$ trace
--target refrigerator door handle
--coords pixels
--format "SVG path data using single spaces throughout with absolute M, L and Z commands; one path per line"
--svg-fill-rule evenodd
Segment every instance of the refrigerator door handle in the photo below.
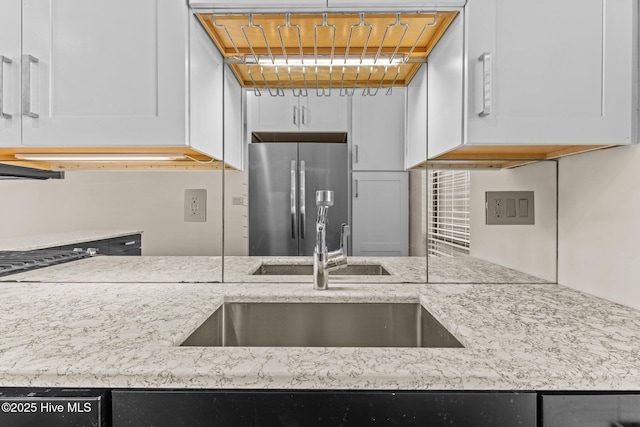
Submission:
M 305 178 L 305 161 L 300 161 L 300 187 L 299 191 L 300 203 L 300 238 L 303 239 L 305 238 L 306 219 L 306 214 L 305 191 L 306 187 Z
M 296 185 L 296 161 L 292 159 L 291 164 L 291 191 L 290 195 L 291 211 L 291 235 L 292 239 L 296 239 L 296 192 L 297 194 Z

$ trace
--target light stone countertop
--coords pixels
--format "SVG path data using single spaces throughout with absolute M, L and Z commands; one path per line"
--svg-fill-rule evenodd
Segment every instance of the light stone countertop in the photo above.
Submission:
M 143 230 L 81 230 L 75 231 L 46 234 L 39 234 L 37 235 L 5 238 L 0 241 L 0 251 L 22 251 L 35 250 L 81 243 L 143 233 Z
M 3 277 L 0 281 L 39 282 L 146 282 L 222 282 L 221 257 L 191 256 L 149 256 L 135 257 L 97 256 L 81 260 Z M 470 257 L 443 258 L 429 257 L 429 282 L 448 283 L 550 283 L 539 278 L 489 262 Z M 391 275 L 379 276 L 357 276 L 341 275 L 339 270 L 330 274 L 330 281 L 334 283 L 362 282 L 373 283 L 426 283 L 427 259 L 423 257 L 349 257 L 347 261 L 351 264 L 380 264 L 388 270 Z M 262 283 L 269 282 L 312 283 L 312 275 L 293 275 L 287 276 L 251 275 L 263 264 L 303 264 L 312 265 L 312 257 L 270 257 L 226 256 L 224 263 L 224 282 L 245 282 Z
M 442 390 L 639 390 L 640 382 L 640 312 L 557 285 L 543 284 L 522 284 L 515 286 L 495 284 L 364 284 L 336 283 L 328 291 L 314 291 L 309 283 L 227 284 L 193 283 L 0 283 L 0 385 L 23 387 L 80 387 L 250 389 L 381 389 Z M 181 342 L 219 307 L 223 302 L 420 302 L 464 344 L 465 348 L 349 348 L 177 347 Z

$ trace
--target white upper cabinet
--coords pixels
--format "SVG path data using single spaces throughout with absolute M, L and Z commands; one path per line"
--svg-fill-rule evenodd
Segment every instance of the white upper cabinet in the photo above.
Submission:
M 219 1 L 205 0 L 189 0 L 188 5 L 193 8 L 238 9 L 258 9 L 262 8 L 277 9 L 285 9 L 293 11 L 298 8 L 306 8 L 311 7 L 318 8 L 322 8 L 326 7 L 326 0 L 282 0 L 278 1 L 272 0 L 259 0 L 243 1 L 223 0 Z
M 1 0 L 0 5 L 0 133 L 0 147 L 14 147 L 20 145 L 21 137 L 20 90 L 21 40 L 21 0 Z
M 227 119 L 227 115 L 232 116 L 236 111 L 226 111 L 222 104 L 232 95 L 224 92 L 228 88 L 224 84 L 226 73 L 222 56 L 211 40 L 202 26 L 195 16 L 190 15 L 190 35 L 189 76 L 191 89 L 189 98 L 191 107 L 189 112 L 190 142 L 193 147 L 218 159 L 223 159 L 223 130 L 227 131 L 222 121 Z
M 252 132 L 260 131 L 265 132 L 346 132 L 348 127 L 348 98 L 339 96 L 336 90 L 329 96 L 316 96 L 315 91 L 309 91 L 307 96 L 295 96 L 289 91 L 285 91 L 285 96 L 272 96 L 265 90 L 261 96 L 255 96 L 253 91 L 247 91 L 248 125 L 249 138 Z
M 468 24 L 467 41 L 468 97 L 466 142 L 472 144 L 627 144 L 636 141 L 637 102 L 636 98 L 638 43 L 638 0 L 526 0 L 473 0 L 468 2 L 466 9 Z
M 377 7 L 383 7 L 389 10 L 394 10 L 395 8 L 414 7 L 423 9 L 430 7 L 441 7 L 464 6 L 467 0 L 429 0 L 425 1 L 415 0 L 400 0 L 396 1 L 382 0 L 369 0 L 365 1 L 351 0 L 327 0 L 327 5 L 332 8 L 349 7 L 349 8 L 356 7 L 360 8 Z
M 407 89 L 406 130 L 406 149 L 405 168 L 408 169 L 422 164 L 427 158 L 427 66 L 423 64 L 413 78 Z
M 299 122 L 300 130 L 316 132 L 330 131 L 333 132 L 347 132 L 348 126 L 348 97 L 344 96 L 339 96 L 338 91 L 332 91 L 331 96 L 315 96 L 312 90 L 307 97 L 299 97 L 300 111 L 300 120 Z
M 464 16 L 458 16 L 452 23 L 450 27 L 442 37 L 429 55 L 427 65 L 427 100 L 428 106 L 427 113 L 428 117 L 427 122 L 428 157 L 432 158 L 462 144 L 463 138 L 464 64 Z
M 405 124 L 406 88 L 394 88 L 390 96 L 385 95 L 386 90 L 382 90 L 375 96 L 362 96 L 357 92 L 352 98 L 352 169 L 360 171 L 393 171 L 404 170 L 405 162 Z
M 24 62 L 22 95 L 31 105 L 24 105 L 22 145 L 33 146 L 179 146 L 186 144 L 186 87 L 187 7 L 182 0 L 117 0 L 103 1 L 67 0 L 61 1 L 23 0 L 22 34 Z

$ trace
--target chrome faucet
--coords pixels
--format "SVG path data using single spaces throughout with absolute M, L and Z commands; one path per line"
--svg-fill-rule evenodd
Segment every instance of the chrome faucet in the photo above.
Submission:
M 316 225 L 316 237 L 317 239 L 313 259 L 314 289 L 320 290 L 324 290 L 328 288 L 328 273 L 335 270 L 346 267 L 347 263 L 347 238 L 350 233 L 350 229 L 349 225 L 343 223 L 341 226 L 341 245 L 340 249 L 330 252 L 326 248 L 326 223 L 329 207 L 334 205 L 334 195 L 333 191 L 325 190 L 327 191 L 316 191 L 317 218 Z

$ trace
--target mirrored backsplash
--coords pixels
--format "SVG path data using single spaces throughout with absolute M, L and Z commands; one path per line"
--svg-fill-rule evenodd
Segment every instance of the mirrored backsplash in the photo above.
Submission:
M 64 180 L 0 182 L 0 190 L 7 203 L 3 203 L 1 237 L 5 245 L 24 237 L 92 231 L 116 231 L 120 233 L 142 233 L 142 257 L 106 256 L 100 253 L 95 257 L 0 278 L 1 280 L 104 282 L 296 282 L 311 283 L 312 256 L 251 255 L 249 245 L 249 171 L 228 170 L 222 171 L 164 171 L 138 172 L 116 171 L 68 172 Z M 409 236 L 406 256 L 348 256 L 349 269 L 330 273 L 330 282 L 419 283 L 556 283 L 557 178 L 555 161 L 546 161 L 506 170 L 474 170 L 420 169 L 407 172 L 409 207 L 407 217 Z M 534 225 L 488 225 L 486 219 L 487 212 L 486 191 L 534 191 Z M 185 189 L 206 189 L 206 222 L 185 221 L 188 202 Z M 309 209 L 309 221 L 315 222 L 316 209 Z M 375 212 L 370 212 L 371 221 L 376 221 Z M 506 200 L 504 216 L 509 214 Z M 339 226 L 329 220 L 328 227 Z M 379 227 L 394 227 L 387 223 Z

